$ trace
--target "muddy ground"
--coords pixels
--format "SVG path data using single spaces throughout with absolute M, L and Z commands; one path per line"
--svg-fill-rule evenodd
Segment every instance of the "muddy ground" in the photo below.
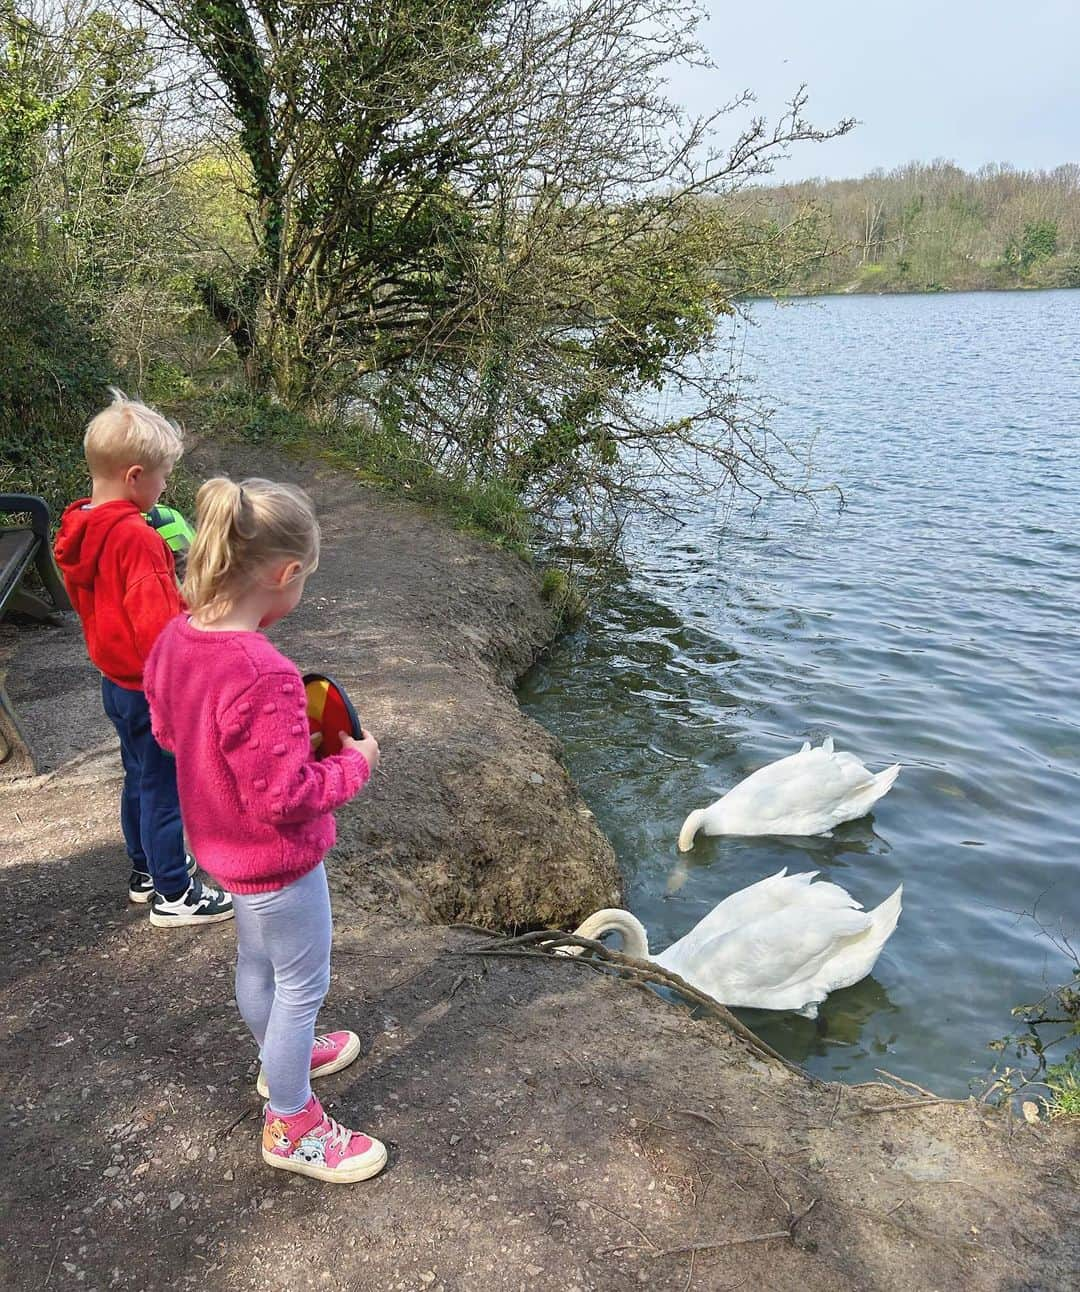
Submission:
M 618 893 L 612 853 L 557 761 L 557 744 L 518 711 L 509 685 L 550 636 L 551 624 L 527 566 L 338 477 L 322 477 L 316 488 L 326 523 L 326 557 L 307 601 L 278 639 L 301 665 L 337 673 L 384 744 L 384 763 L 370 791 L 341 814 L 340 842 L 329 862 L 336 907 L 335 975 L 321 1023 L 361 1033 L 363 1057 L 319 1087 L 332 1113 L 387 1140 L 391 1163 L 375 1182 L 340 1188 L 267 1170 L 258 1156 L 253 1047 L 231 1003 L 233 929 L 157 930 L 125 900 L 126 868 L 116 817 L 120 764 L 73 626 L 0 628 L 0 661 L 45 775 L 0 782 L 3 1172 L 0 1176 L 0 1287 L 15 1289 L 399 1290 L 621 1289 L 975 1290 L 1064 1292 L 1080 1282 L 1080 1134 L 1062 1124 L 1031 1126 L 979 1105 L 932 1101 L 913 1088 L 817 1084 L 758 1058 L 726 1030 L 572 961 L 505 959 L 475 953 L 486 941 L 445 923 L 566 923 Z

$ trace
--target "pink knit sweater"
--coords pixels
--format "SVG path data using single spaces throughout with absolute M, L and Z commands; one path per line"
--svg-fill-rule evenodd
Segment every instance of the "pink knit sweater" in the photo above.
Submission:
M 185 830 L 199 864 L 230 891 L 245 894 L 279 890 L 316 867 L 335 840 L 334 810 L 358 793 L 370 777 L 367 760 L 354 749 L 316 762 L 311 753 L 303 682 L 295 665 L 278 652 L 260 632 L 206 632 L 193 627 L 183 614 L 166 624 L 145 665 L 144 682 L 155 739 L 176 757 L 180 804 Z

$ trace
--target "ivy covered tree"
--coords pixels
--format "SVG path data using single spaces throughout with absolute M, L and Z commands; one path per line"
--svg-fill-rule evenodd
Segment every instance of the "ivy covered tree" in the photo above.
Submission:
M 677 0 L 246 0 L 140 0 L 203 67 L 203 120 L 214 120 L 222 152 L 238 144 L 237 182 L 248 195 L 252 240 L 247 256 L 225 259 L 201 283 L 203 301 L 233 343 L 252 384 L 304 409 L 368 405 L 374 418 L 409 432 L 439 464 L 475 475 L 498 473 L 536 502 L 637 493 L 664 464 L 696 476 L 701 454 L 737 477 L 769 469 L 753 419 L 743 420 L 725 373 L 701 361 L 740 290 L 766 290 L 782 276 L 803 232 L 786 227 L 752 230 L 703 197 L 724 194 L 768 170 L 772 159 L 795 142 L 826 137 L 804 119 L 802 94 L 778 124 L 747 116 L 725 148 L 715 145 L 717 128 L 751 103 L 743 94 L 705 119 L 686 118 L 664 94 L 673 64 L 704 61 L 694 35 L 698 13 Z M 673 421 L 650 414 L 643 391 L 682 382 L 697 406 Z
M 35 169 L 35 155 L 40 147 L 42 137 L 54 115 L 57 106 L 41 96 L 33 69 L 39 37 L 33 24 L 15 11 L 14 0 L 0 0 L 0 241 L 0 245 L 9 244 L 15 233 L 19 207 Z

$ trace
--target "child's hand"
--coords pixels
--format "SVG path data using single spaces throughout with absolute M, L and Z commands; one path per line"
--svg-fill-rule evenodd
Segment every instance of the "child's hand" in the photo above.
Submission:
M 343 749 L 355 749 L 362 754 L 368 764 L 371 773 L 373 776 L 380 762 L 380 753 L 379 746 L 375 738 L 367 730 L 362 730 L 361 737 L 358 741 L 345 732 L 340 732 L 340 740 Z

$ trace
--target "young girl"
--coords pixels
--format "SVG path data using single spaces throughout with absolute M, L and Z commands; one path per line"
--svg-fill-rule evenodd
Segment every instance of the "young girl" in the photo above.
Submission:
M 323 857 L 336 838 L 333 812 L 360 791 L 378 764 L 379 745 L 367 731 L 359 741 L 342 734 L 342 753 L 316 761 L 311 750 L 303 683 L 296 666 L 278 652 L 260 631 L 294 610 L 319 557 L 320 530 L 309 498 L 298 488 L 253 478 L 241 485 L 220 477 L 206 482 L 198 492 L 196 534 L 190 549 L 183 593 L 191 614 L 174 618 L 162 632 L 147 662 L 145 682 L 155 737 L 176 756 L 180 801 L 188 836 L 202 866 L 233 893 L 237 931 L 236 1000 L 261 1050 L 260 1092 L 267 1096 L 261 1154 L 269 1165 L 337 1183 L 370 1178 L 384 1167 L 387 1152 L 379 1141 L 341 1126 L 326 1115 L 311 1089 L 309 1078 L 340 1070 L 360 1051 L 357 1035 L 346 1031 L 315 1037 L 315 1019 L 330 982 L 331 913 Z

